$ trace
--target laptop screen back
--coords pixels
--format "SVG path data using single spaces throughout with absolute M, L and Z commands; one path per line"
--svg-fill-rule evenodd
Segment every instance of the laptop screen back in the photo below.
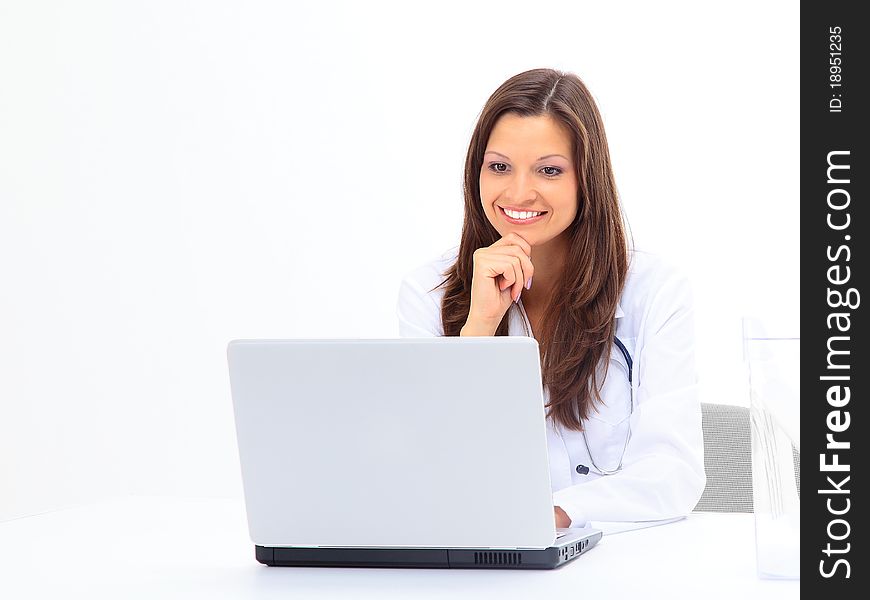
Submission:
M 231 386 L 250 535 L 255 544 L 265 546 L 493 547 L 548 547 L 555 539 L 538 346 L 533 337 L 511 336 L 333 340 L 233 340 L 228 347 Z

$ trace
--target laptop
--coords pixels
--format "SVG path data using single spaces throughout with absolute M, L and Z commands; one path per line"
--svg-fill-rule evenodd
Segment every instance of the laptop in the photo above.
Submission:
M 555 529 L 538 345 L 533 337 L 518 336 L 371 339 L 232 340 L 227 349 L 231 389 L 249 532 L 258 562 L 274 566 L 337 566 L 541 569 L 556 568 L 588 551 L 601 539 L 601 531 L 589 528 Z

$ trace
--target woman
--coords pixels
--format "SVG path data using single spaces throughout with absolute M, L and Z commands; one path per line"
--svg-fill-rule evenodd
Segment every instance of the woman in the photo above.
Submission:
M 701 416 L 695 367 L 692 298 L 689 280 L 655 255 L 628 247 L 603 124 L 592 96 L 578 76 L 549 69 L 535 69 L 516 75 L 500 86 L 487 101 L 472 135 L 465 166 L 465 216 L 460 246 L 405 276 L 400 289 L 397 310 L 402 337 L 533 335 L 539 343 L 547 416 L 549 458 L 556 527 L 580 527 L 604 521 L 652 521 L 683 516 L 692 511 L 705 486 Z

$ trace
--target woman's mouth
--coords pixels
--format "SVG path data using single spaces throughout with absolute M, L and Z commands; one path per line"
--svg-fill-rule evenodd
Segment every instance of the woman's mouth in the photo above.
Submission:
M 546 211 L 515 211 L 511 210 L 507 211 L 504 208 L 499 206 L 499 210 L 504 219 L 510 223 L 523 225 L 536 223 L 544 217 L 547 213 Z

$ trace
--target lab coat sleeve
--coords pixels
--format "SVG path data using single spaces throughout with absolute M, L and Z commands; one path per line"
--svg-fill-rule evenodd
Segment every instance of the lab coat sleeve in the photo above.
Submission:
M 427 291 L 414 276 L 405 276 L 400 285 L 396 307 L 400 337 L 438 337 L 443 336 L 443 328 L 441 322 L 441 312 L 440 303 L 437 296 Z
M 571 527 L 596 526 L 596 521 L 651 521 L 686 516 L 693 510 L 705 487 L 700 399 L 695 365 L 694 316 L 691 285 L 686 277 L 673 269 L 653 296 L 640 327 L 634 370 L 636 374 L 635 408 L 630 418 L 631 437 L 624 456 L 622 469 L 614 474 L 570 486 L 554 492 L 554 504 L 562 507 L 571 519 Z

